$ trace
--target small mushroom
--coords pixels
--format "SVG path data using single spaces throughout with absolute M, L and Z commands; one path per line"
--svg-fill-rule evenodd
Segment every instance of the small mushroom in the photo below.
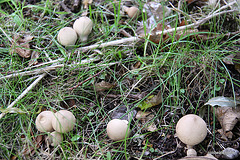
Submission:
M 200 117 L 196 115 L 192 114 L 189 114 L 184 116 L 177 122 L 176 129 L 176 134 L 181 141 L 186 144 L 187 144 L 188 149 L 192 149 L 193 146 L 198 144 L 204 140 L 207 134 L 207 126 L 204 120 Z M 191 152 L 191 154 L 195 151 L 190 150 L 188 153 L 190 154 Z
M 55 131 L 51 133 L 50 134 L 48 137 L 49 142 L 51 146 L 56 146 L 60 144 L 63 140 L 63 138 L 62 134 L 56 131 Z
M 126 120 L 114 119 L 110 121 L 107 125 L 107 133 L 108 137 L 114 141 L 117 141 L 125 139 L 125 137 L 128 137 L 130 133 L 130 129 L 128 127 L 128 121 Z
M 129 17 L 134 19 L 138 17 L 137 16 L 139 15 L 139 9 L 136 7 L 135 6 L 129 7 L 124 6 L 123 9 L 128 15 Z
M 91 19 L 87 17 L 81 17 L 75 21 L 73 25 L 73 28 L 77 33 L 81 41 L 83 42 L 87 41 L 88 37 L 88 36 L 91 32 L 92 31 L 93 23 Z
M 197 156 L 197 153 L 195 149 L 190 148 L 190 149 L 187 150 L 187 156 Z
M 65 27 L 61 29 L 58 34 L 57 38 L 58 42 L 64 46 L 70 46 L 75 44 L 77 40 L 77 34 L 75 30 L 73 28 L 69 27 Z
M 43 132 L 50 132 L 54 130 L 52 124 L 52 120 L 54 113 L 50 111 L 44 111 L 40 113 L 37 117 L 35 121 L 36 127 L 38 131 Z
M 60 133 L 66 133 L 70 131 L 74 128 L 76 120 L 75 116 L 69 111 L 65 110 L 61 110 L 57 112 L 56 112 L 53 117 L 52 120 L 52 125 L 54 129 L 55 130 Z

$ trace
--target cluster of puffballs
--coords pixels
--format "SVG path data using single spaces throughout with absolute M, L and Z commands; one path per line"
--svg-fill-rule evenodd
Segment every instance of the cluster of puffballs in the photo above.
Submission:
M 86 42 L 88 38 L 88 36 L 91 32 L 92 31 L 93 23 L 91 19 L 85 16 L 81 17 L 74 21 L 73 27 L 65 27 L 63 28 L 58 32 L 57 39 L 60 44 L 66 47 L 69 46 L 75 45 L 76 42 L 79 36 L 80 41 L 82 42 Z
M 57 39 L 60 44 L 66 47 L 70 46 L 75 45 L 76 42 L 79 36 L 79 38 L 81 42 L 86 42 L 88 38 L 88 36 L 91 32 L 92 31 L 93 23 L 91 19 L 85 16 L 79 18 L 74 22 L 73 27 L 65 27 L 63 28 L 58 32 Z M 124 12 L 126 12 L 130 18 L 134 19 L 138 16 L 139 12 L 139 9 L 136 7 L 135 6 L 129 7 L 124 6 L 123 8 Z
M 176 134 L 179 139 L 184 143 L 187 145 L 187 156 L 197 156 L 197 152 L 192 147 L 202 142 L 205 138 L 207 134 L 207 126 L 204 120 L 200 117 L 196 115 L 192 114 L 189 114 L 184 116 L 177 122 L 176 129 Z M 131 131 L 127 120 L 113 119 L 107 124 L 107 133 L 108 137 L 114 141 L 118 141 L 123 140 L 129 136 L 130 132 Z
M 61 110 L 55 113 L 51 111 L 44 111 L 40 113 L 37 117 L 35 122 L 37 130 L 41 132 L 50 132 L 49 140 L 51 145 L 55 146 L 61 143 L 63 140 L 62 134 L 70 131 L 74 128 L 76 121 L 75 116 L 69 111 L 65 110 Z M 187 156 L 197 156 L 197 152 L 192 147 L 202 142 L 205 138 L 207 134 L 207 126 L 204 120 L 200 117 L 193 114 L 189 114 L 184 116 L 177 122 L 176 129 L 176 135 L 181 141 L 187 145 Z M 114 141 L 120 141 L 128 138 L 131 132 L 130 126 L 128 120 L 114 119 L 109 121 L 106 128 L 108 137 Z
M 43 132 L 50 132 L 49 137 L 49 141 L 52 146 L 56 146 L 60 144 L 63 140 L 62 134 L 71 131 L 74 127 L 76 122 L 76 118 L 75 117 L 70 111 L 65 110 L 61 110 L 55 113 L 54 113 L 51 111 L 42 111 L 37 117 L 35 121 L 36 127 L 38 131 Z

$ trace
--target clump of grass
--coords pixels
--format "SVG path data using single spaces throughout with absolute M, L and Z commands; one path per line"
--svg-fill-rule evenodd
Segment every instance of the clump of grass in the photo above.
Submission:
M 28 66 L 29 59 L 24 59 L 15 54 L 10 55 L 12 42 L 7 38 L 19 34 L 30 34 L 35 37 L 31 42 L 32 50 L 40 52 L 39 62 L 42 63 L 61 58 L 66 66 L 47 73 L 45 78 L 14 106 L 27 113 L 22 114 L 14 113 L 9 113 L 0 120 L 0 157 L 4 159 L 15 158 L 46 158 L 105 159 L 124 159 L 149 157 L 154 158 L 161 156 L 171 151 L 176 150 L 167 156 L 170 160 L 174 157 L 180 158 L 184 156 L 183 151 L 177 147 L 177 140 L 174 136 L 176 123 L 184 114 L 193 113 L 198 113 L 200 108 L 209 98 L 220 95 L 236 97 L 234 88 L 239 88 L 239 80 L 232 76 L 232 72 L 222 61 L 225 55 L 237 52 L 235 43 L 239 38 L 238 34 L 227 40 L 223 35 L 210 40 L 200 41 L 193 40 L 192 35 L 176 39 L 175 35 L 169 35 L 169 42 L 156 44 L 147 39 L 134 45 L 130 44 L 105 48 L 86 52 L 77 51 L 77 47 L 119 39 L 124 37 L 118 32 L 122 29 L 128 30 L 134 37 L 134 29 L 138 28 L 137 21 L 130 21 L 127 25 L 119 22 L 128 19 L 120 14 L 119 6 L 110 1 L 91 6 L 89 14 L 95 25 L 87 43 L 83 44 L 78 42 L 76 46 L 70 49 L 60 46 L 56 39 L 57 32 L 63 27 L 72 25 L 75 19 L 79 17 L 83 11 L 69 14 L 61 10 L 60 6 L 48 1 L 42 1 L 32 5 L 27 5 L 9 0 L 5 2 L 6 8 L 1 7 L 0 12 L 1 16 L 0 47 L 1 55 L 0 66 L 1 76 L 24 69 Z M 154 132 L 146 131 L 133 116 L 130 125 L 132 132 L 130 137 L 121 142 L 112 142 L 106 135 L 106 126 L 111 117 L 112 111 L 122 106 L 126 106 L 130 110 L 139 111 L 138 104 L 150 95 L 155 95 L 161 91 L 163 99 L 161 104 L 148 110 L 156 116 L 144 126 L 154 123 L 157 125 L 158 130 Z M 49 147 L 45 140 L 47 134 L 37 132 L 34 122 L 37 115 L 41 110 L 51 110 L 56 111 L 61 109 L 67 109 L 72 111 L 77 119 L 76 126 L 74 130 L 64 136 L 64 142 L 56 147 Z M 30 76 L 18 76 L 14 78 L 4 79 L 0 82 L 0 106 L 4 109 L 22 93 L 35 79 Z M 117 85 L 113 88 L 102 92 L 97 92 L 93 84 L 103 81 Z M 94 55 L 101 56 L 101 60 L 84 64 L 77 63 Z M 68 99 L 74 99 L 75 106 L 64 106 L 60 103 Z M 201 154 L 206 154 L 206 141 L 201 150 Z M 127 95 L 144 95 L 138 99 L 126 96 Z M 214 132 L 216 125 L 209 125 L 211 131 Z M 144 2 L 138 1 L 139 6 L 143 6 Z M 79 84 L 82 84 L 74 89 L 69 89 Z M 111 11 L 106 7 L 111 4 Z M 178 16 L 171 15 L 173 20 Z M 43 138 L 37 143 L 37 138 Z M 173 26 L 178 25 L 175 20 Z M 100 72 L 99 76 L 93 76 Z M 208 115 L 212 116 L 209 110 Z

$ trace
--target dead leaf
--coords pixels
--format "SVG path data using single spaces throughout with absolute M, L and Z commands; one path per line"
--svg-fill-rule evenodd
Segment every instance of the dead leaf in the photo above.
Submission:
M 147 2 L 143 7 L 143 13 L 144 11 L 147 15 L 147 19 L 146 21 L 142 21 L 141 20 L 140 25 L 136 31 L 137 34 L 142 37 L 146 37 L 149 34 L 151 34 L 150 40 L 154 42 L 155 43 L 159 43 L 159 41 L 165 42 L 164 41 L 169 38 L 168 37 L 166 33 L 165 35 L 156 34 L 156 32 L 161 31 L 163 30 L 163 26 L 162 23 L 157 23 L 159 24 L 155 23 L 158 22 L 162 21 L 165 17 L 167 17 L 171 14 L 172 10 L 169 8 L 165 6 L 162 6 L 161 3 L 155 2 Z M 165 25 L 164 28 L 165 29 L 169 29 L 170 26 Z
M 75 104 L 76 106 L 76 100 L 72 98 L 66 98 L 62 101 L 60 101 L 60 106 L 66 109 L 73 107 Z
M 234 65 L 233 61 L 233 57 L 234 59 L 235 54 L 231 54 L 223 58 L 223 61 L 225 64 Z
M 148 124 L 151 120 L 153 120 L 155 116 L 150 112 L 146 112 L 138 111 L 135 118 L 141 121 L 141 123 L 140 128 L 144 127 L 144 129 L 148 131 L 153 132 L 157 130 L 157 128 L 154 122 L 150 122 L 152 123 Z
M 143 64 L 139 61 L 138 61 L 133 65 L 131 67 L 132 70 L 140 68 L 140 66 Z
M 31 60 L 29 62 L 29 66 L 35 65 L 38 64 L 37 58 L 38 59 L 40 53 L 36 51 L 33 51 L 31 55 Z
M 240 101 L 236 101 L 238 100 L 234 101 L 232 98 L 221 96 L 217 96 L 219 97 L 214 97 L 208 100 L 208 102 L 204 104 L 204 106 L 207 105 L 209 105 L 213 107 L 215 106 L 226 107 L 237 107 L 235 106 L 240 105 Z
M 186 20 L 182 20 L 180 24 L 179 25 L 179 26 L 183 26 L 188 25 L 188 22 Z
M 233 63 L 236 70 L 240 73 L 240 53 L 239 52 L 234 56 L 233 61 Z
M 222 138 L 226 137 L 231 139 L 232 138 L 232 134 L 231 131 L 239 120 L 240 120 L 240 107 L 238 106 L 240 103 L 239 101 L 235 101 L 231 98 L 220 96 L 218 97 L 211 98 L 207 103 L 203 104 L 205 105 L 203 106 L 208 105 L 212 106 L 212 110 L 216 109 L 215 110 L 215 114 L 222 127 L 223 132 L 222 133 Z M 217 106 L 219 107 L 214 107 Z
M 163 26 L 162 24 L 158 23 L 156 27 L 153 29 L 149 38 L 149 40 L 150 40 L 155 43 L 158 44 L 160 43 L 158 42 L 166 42 L 164 43 L 168 42 L 169 38 L 169 35 L 167 33 L 162 35 L 163 34 L 157 34 L 157 32 L 167 30 L 172 28 L 168 25 Z M 164 26 L 164 30 L 163 28 Z
M 239 115 L 240 113 L 235 113 L 233 110 L 233 108 L 225 107 L 217 107 L 215 112 L 216 114 L 216 116 L 222 127 L 225 135 L 226 131 L 227 132 L 232 130 L 238 121 L 240 117 Z
M 33 38 L 33 36 L 25 36 L 24 38 L 20 38 L 20 36 L 15 36 L 13 40 L 11 48 L 12 48 L 12 50 L 10 54 L 13 54 L 15 52 L 19 55 L 24 58 L 29 58 L 31 55 L 30 45 L 29 43 Z
M 143 8 L 143 12 L 146 13 L 147 13 L 148 18 L 153 17 L 154 17 L 156 23 L 157 22 L 158 22 L 162 20 L 166 17 L 167 17 L 171 14 L 172 10 L 168 7 L 166 6 L 162 6 L 162 4 L 161 3 L 150 1 L 152 2 L 148 2 L 144 4 Z
M 130 121 L 132 118 L 133 120 L 133 116 L 134 118 L 137 112 L 135 109 L 134 109 L 130 111 L 129 112 L 130 108 L 129 109 L 125 106 L 120 106 L 119 108 L 113 111 L 111 115 L 111 119 L 118 119 Z
M 146 98 L 147 99 L 139 103 L 138 107 L 142 110 L 145 110 L 152 107 L 160 104 L 161 102 L 162 104 L 162 92 L 160 92 L 156 95 L 152 95 Z
M 100 92 L 111 89 L 112 88 L 116 86 L 116 84 L 112 84 L 108 82 L 104 81 L 102 81 L 98 83 L 95 83 L 95 86 L 96 92 Z

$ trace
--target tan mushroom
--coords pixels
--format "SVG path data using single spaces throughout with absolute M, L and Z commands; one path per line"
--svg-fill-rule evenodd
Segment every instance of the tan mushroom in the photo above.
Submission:
M 88 37 L 88 36 L 91 32 L 92 31 L 93 23 L 91 19 L 87 17 L 81 17 L 75 21 L 73 25 L 73 28 L 77 33 L 81 41 L 83 42 L 87 41 Z
M 35 121 L 36 127 L 38 131 L 43 132 L 50 132 L 54 130 L 52 126 L 52 120 L 54 113 L 50 111 L 44 111 L 40 113 L 37 117 Z
M 58 42 L 64 46 L 70 46 L 75 44 L 77 40 L 77 34 L 73 28 L 69 27 L 65 27 L 61 29 L 58 34 L 57 38 Z
M 128 137 L 130 133 L 130 130 L 128 126 L 128 121 L 126 120 L 114 119 L 110 121 L 107 125 L 107 134 L 109 138 L 115 141 L 117 141 L 125 139 L 125 137 Z
M 123 9 L 128 15 L 129 17 L 134 19 L 138 17 L 139 13 L 139 9 L 136 7 L 135 6 L 129 7 L 124 6 Z
M 189 114 L 184 116 L 177 122 L 176 129 L 176 134 L 181 141 L 187 145 L 188 149 L 192 149 L 191 150 L 187 152 L 192 155 L 195 155 L 196 150 L 195 152 L 194 152 L 192 147 L 198 144 L 204 140 L 207 134 L 207 126 L 204 120 L 200 117 L 196 115 L 192 114 Z
M 56 112 L 53 117 L 52 120 L 52 125 L 54 129 L 55 130 L 60 133 L 66 133 L 70 131 L 74 128 L 76 122 L 76 118 L 75 117 L 70 111 L 65 110 L 61 110 L 57 112 Z
M 51 146 L 56 146 L 60 144 L 61 144 L 62 140 L 63 142 L 63 138 L 62 134 L 56 131 L 53 132 L 49 134 L 51 135 L 48 136 L 48 140 Z

